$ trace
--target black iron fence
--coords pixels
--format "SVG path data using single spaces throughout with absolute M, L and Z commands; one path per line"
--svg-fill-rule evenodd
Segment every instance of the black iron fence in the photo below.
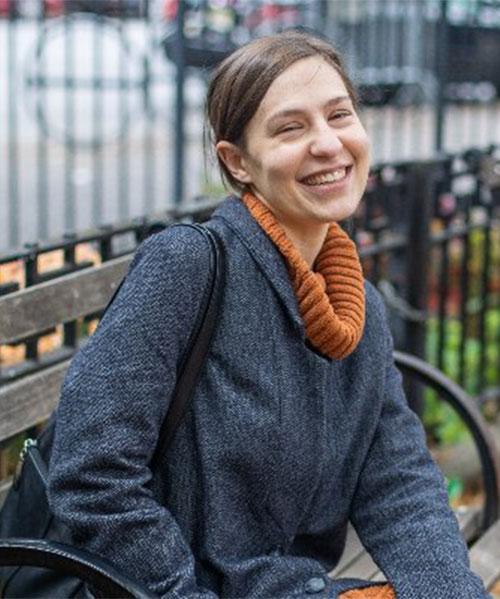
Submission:
M 48 239 L 66 233 L 146 215 L 200 195 L 219 196 L 223 191 L 214 169 L 204 170 L 201 116 L 206 77 L 211 67 L 231 49 L 253 37 L 289 27 L 314 29 L 335 42 L 343 50 L 363 100 L 362 116 L 373 142 L 374 164 L 432 158 L 438 150 L 457 152 L 472 147 L 485 147 L 500 140 L 499 102 L 500 78 L 495 59 L 500 49 L 500 7 L 497 2 L 477 0 L 311 0 L 307 1 L 175 0 L 0 0 L 0 249 L 12 248 L 28 241 Z
M 425 162 L 395 164 L 374 170 L 364 202 L 351 225 L 360 250 L 366 275 L 380 290 L 385 298 L 397 347 L 425 357 L 458 381 L 481 402 L 500 408 L 500 154 L 495 147 L 486 152 L 474 151 Z M 54 243 L 29 246 L 22 252 L 0 255 L 0 293 L 5 294 L 109 259 L 131 251 L 151 232 L 181 218 L 204 220 L 212 210 L 214 204 L 209 201 L 195 209 L 172 210 L 150 219 L 140 219 L 123 226 L 106 227 L 83 234 L 66 237 Z M 98 314 L 80 321 L 63 324 L 56 330 L 37 338 L 21 339 L 8 346 L 0 347 L 0 384 L 67 358 L 93 328 Z
M 376 283 L 386 300 L 397 345 L 417 355 L 424 356 L 486 403 L 490 397 L 499 398 L 500 394 L 500 170 L 498 150 L 491 147 L 488 152 L 471 151 L 426 162 L 385 166 L 375 170 L 363 206 L 363 212 L 356 220 L 357 239 L 364 257 L 366 275 Z

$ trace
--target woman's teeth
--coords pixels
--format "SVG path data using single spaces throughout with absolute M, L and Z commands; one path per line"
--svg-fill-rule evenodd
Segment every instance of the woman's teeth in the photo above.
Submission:
M 307 177 L 302 181 L 307 185 L 318 185 L 336 182 L 341 180 L 345 178 L 347 169 L 345 168 L 341 168 L 333 171 L 329 173 Z

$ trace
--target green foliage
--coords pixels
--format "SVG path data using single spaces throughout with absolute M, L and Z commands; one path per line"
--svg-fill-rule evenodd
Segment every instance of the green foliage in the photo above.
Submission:
M 447 489 L 449 501 L 453 502 L 459 499 L 462 495 L 464 491 L 464 484 L 461 478 L 457 476 L 453 476 L 446 479 Z
M 457 444 L 463 441 L 467 438 L 469 433 L 458 415 L 450 406 L 440 399 L 434 391 L 427 389 L 424 394 L 424 412 L 422 418 L 426 429 L 431 436 L 433 440 L 442 446 Z
M 500 330 L 500 308 L 495 309 L 491 309 L 486 312 L 485 320 L 486 330 L 486 335 L 487 339 L 493 341 Z
M 486 311 L 485 318 L 485 364 L 484 373 L 480 372 L 481 345 L 479 339 L 468 335 L 464 341 L 464 387 L 469 394 L 474 395 L 482 387 L 495 386 L 500 383 L 500 373 L 497 368 L 500 360 L 500 347 L 498 341 L 498 337 L 500 329 L 500 308 L 491 308 Z M 444 402 L 440 400 L 432 390 L 426 390 L 424 394 L 424 405 L 423 422 L 434 441 L 441 445 L 449 445 L 461 442 L 465 439 L 468 433 L 458 415 Z M 446 318 L 444 325 L 444 344 L 442 360 L 442 368 L 447 375 L 458 382 L 460 370 L 460 355 L 462 339 L 462 322 L 456 318 Z M 431 318 L 428 323 L 426 341 L 426 354 L 429 360 L 436 364 L 437 360 L 439 341 L 439 323 L 437 318 Z
M 482 387 L 500 384 L 500 373 L 497 368 L 500 350 L 498 339 L 500 328 L 500 307 L 488 309 L 485 314 L 485 370 L 484 375 L 486 380 L 480 381 L 480 367 L 481 345 L 479 339 L 472 336 L 467 336 L 464 341 L 464 361 L 465 367 L 464 386 L 467 392 L 472 395 L 476 394 L 482 381 Z M 444 325 L 443 371 L 454 380 L 458 380 L 460 369 L 460 354 L 462 338 L 462 323 L 456 318 L 446 318 Z M 436 364 L 438 352 L 439 336 L 439 323 L 436 317 L 429 319 L 426 338 L 426 355 L 430 362 Z

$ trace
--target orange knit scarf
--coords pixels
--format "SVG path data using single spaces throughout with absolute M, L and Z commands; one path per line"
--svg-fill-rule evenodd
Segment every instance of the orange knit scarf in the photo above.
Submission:
M 372 586 L 359 589 L 354 589 L 341 593 L 339 597 L 341 599 L 396 599 L 396 595 L 391 585 L 389 584 L 385 584 L 383 585 Z
M 365 302 L 363 276 L 359 259 L 355 245 L 337 223 L 331 223 L 327 236 L 314 265 L 316 272 L 311 270 L 302 256 L 294 246 L 273 214 L 261 200 L 247 192 L 242 198 L 243 202 L 253 216 L 277 247 L 286 260 L 292 284 L 298 300 L 299 310 L 303 320 L 307 337 L 311 344 L 321 353 L 331 358 L 338 359 L 344 358 L 354 351 L 363 333 L 365 310 Z

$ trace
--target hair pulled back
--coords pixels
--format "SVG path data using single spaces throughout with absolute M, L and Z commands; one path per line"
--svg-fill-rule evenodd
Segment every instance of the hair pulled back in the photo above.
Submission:
M 294 63 L 302 59 L 319 56 L 334 67 L 341 77 L 351 99 L 356 106 L 357 100 L 355 89 L 346 72 L 339 54 L 330 43 L 312 34 L 296 31 L 288 31 L 281 33 L 256 39 L 239 48 L 218 65 L 211 78 L 208 88 L 206 106 L 206 118 L 209 128 L 206 137 L 212 148 L 222 139 L 244 148 L 245 141 L 244 136 L 246 126 L 256 112 L 267 91 L 275 79 Z M 244 186 L 234 178 L 219 157 L 217 157 L 223 180 L 240 193 Z

